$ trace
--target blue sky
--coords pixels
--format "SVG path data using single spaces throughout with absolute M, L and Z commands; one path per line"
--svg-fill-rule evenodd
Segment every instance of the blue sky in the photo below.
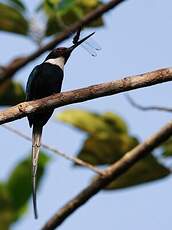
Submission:
M 165 67 L 171 66 L 172 17 L 171 13 L 172 3 L 170 0 L 163 1 L 159 0 L 144 1 L 128 0 L 104 16 L 105 24 L 104 28 L 98 29 L 96 32 L 95 38 L 102 48 L 102 50 L 96 58 L 92 58 L 82 48 L 78 48 L 72 55 L 66 66 L 63 87 L 64 91 L 121 78 Z M 110 230 L 117 229 L 121 230 L 128 229 L 137 230 L 154 229 L 158 230 L 167 229 L 171 229 L 171 186 L 172 178 L 168 177 L 167 179 L 134 188 L 112 192 L 101 192 L 67 219 L 60 228 L 61 230 L 74 229 L 80 229 L 85 230 L 89 229 Z M 159 112 L 150 112 L 144 113 L 131 107 L 126 100 L 123 93 L 118 95 L 102 98 L 57 109 L 44 130 L 43 138 L 43 142 L 47 143 L 56 147 L 60 150 L 72 155 L 78 151 L 85 137 L 84 133 L 78 131 L 59 123 L 54 122 L 54 116 L 65 109 L 74 108 L 80 108 L 98 112 L 114 111 L 120 115 L 128 122 L 131 134 L 138 136 L 142 140 L 158 130 L 163 125 L 171 119 L 171 114 Z M 86 169 L 73 169 L 71 163 L 51 153 L 48 153 L 52 158 L 41 186 L 38 195 L 39 218 L 36 222 L 33 218 L 32 202 L 30 202 L 28 213 L 17 223 L 10 229 L 17 230 L 29 229 L 38 230 L 53 213 L 88 184 L 93 173 Z M 11 170 L 17 163 L 29 153 L 31 147 L 30 143 L 16 136 L 3 128 L 0 128 L 1 143 L 0 178 L 2 180 L 7 178 Z M 15 36 L 5 33 L 0 33 L 1 42 L 0 45 L 1 54 L 0 63 L 6 63 L 15 56 L 32 52 L 35 48 L 34 44 L 30 41 L 20 36 Z M 155 86 L 130 92 L 131 96 L 144 105 L 156 105 L 172 106 L 171 99 L 171 83 L 165 83 L 160 85 Z M 46 53 L 39 58 L 28 65 L 16 75 L 16 79 L 21 80 L 25 86 L 28 75 L 34 66 L 42 61 L 46 55 Z M 31 136 L 31 131 L 25 118 L 14 122 L 9 124 Z M 31 11 L 39 1 L 29 0 L 29 7 Z M 68 46 L 72 43 L 70 39 L 63 44 Z

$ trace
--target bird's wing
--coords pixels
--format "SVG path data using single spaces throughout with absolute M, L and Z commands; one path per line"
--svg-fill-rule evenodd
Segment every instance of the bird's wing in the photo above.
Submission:
M 40 65 L 35 66 L 34 68 L 30 74 L 27 82 L 26 89 L 26 101 L 29 101 L 35 99 L 34 96 L 35 92 L 34 94 L 35 88 L 34 83 L 36 79 L 39 75 L 40 71 Z

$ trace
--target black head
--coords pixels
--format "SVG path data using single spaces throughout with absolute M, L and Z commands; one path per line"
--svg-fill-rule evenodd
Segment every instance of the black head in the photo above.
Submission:
M 61 48 L 56 48 L 52 50 L 48 56 L 46 57 L 45 61 L 47 61 L 49 59 L 55 59 L 59 57 L 64 57 L 65 61 L 65 64 L 68 59 L 71 53 L 71 51 L 70 53 L 68 49 L 70 48 L 60 47 Z
M 68 48 L 62 47 L 53 49 L 51 53 L 46 57 L 45 61 L 47 61 L 49 59 L 55 59 L 59 57 L 64 57 L 65 61 L 65 63 L 66 63 L 71 54 L 73 50 L 86 40 L 94 34 L 95 33 L 91 33 L 91 34 L 82 39 L 75 44 Z

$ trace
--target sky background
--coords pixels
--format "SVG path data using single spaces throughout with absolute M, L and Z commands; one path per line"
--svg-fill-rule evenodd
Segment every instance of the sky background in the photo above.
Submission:
M 63 91 L 80 88 L 90 85 L 113 80 L 157 69 L 171 66 L 172 58 L 172 13 L 171 15 L 172 4 L 172 0 L 128 0 L 108 13 L 104 17 L 105 25 L 103 28 L 96 30 L 95 40 L 101 45 L 102 49 L 96 58 L 91 57 L 84 49 L 80 48 L 73 53 L 65 68 L 65 78 L 63 84 Z M 142 186 L 134 187 L 129 189 L 112 192 L 101 192 L 79 209 L 62 224 L 59 229 L 63 230 L 76 229 L 89 230 L 87 229 L 111 230 L 115 229 L 124 230 L 128 229 L 137 230 L 153 229 L 160 230 L 164 229 L 170 230 L 172 226 L 171 221 L 172 216 L 171 207 L 171 190 L 172 176 L 160 181 Z M 128 123 L 130 129 L 130 133 L 138 137 L 142 140 L 149 136 L 170 120 L 172 115 L 168 113 L 158 112 L 142 112 L 135 109 L 127 102 L 123 93 L 118 95 L 102 98 L 57 109 L 44 130 L 43 137 L 43 142 L 58 148 L 58 149 L 67 153 L 73 155 L 79 150 L 85 137 L 85 134 L 68 126 L 58 122 L 54 122 L 57 114 L 65 109 L 74 108 L 80 108 L 100 113 L 110 111 L 115 112 L 122 116 Z M 30 202 L 28 213 L 18 222 L 11 227 L 12 230 L 19 230 L 28 229 L 37 230 L 66 202 L 75 195 L 88 184 L 93 173 L 86 169 L 73 168 L 71 163 L 50 152 L 51 160 L 47 168 L 46 174 L 43 180 L 38 193 L 38 202 L 39 218 L 36 222 L 33 217 L 32 203 Z M 26 157 L 30 152 L 31 144 L 1 127 L 0 130 L 1 157 L 0 164 L 0 180 L 5 180 L 18 161 Z M 1 52 L 0 63 L 5 64 L 17 56 L 28 54 L 36 48 L 34 44 L 29 40 L 23 37 L 0 32 L 0 48 Z M 130 92 L 130 95 L 140 103 L 144 105 L 157 105 L 172 106 L 171 97 L 171 82 L 143 89 L 140 89 Z M 32 69 L 36 64 L 41 63 L 47 54 L 45 54 L 25 67 L 16 75 L 16 79 L 22 81 L 24 85 Z M 10 125 L 31 136 L 31 131 L 28 125 L 26 118 L 10 123 Z M 25 1 L 31 11 L 40 2 L 35 0 Z M 62 45 L 71 45 L 70 39 Z

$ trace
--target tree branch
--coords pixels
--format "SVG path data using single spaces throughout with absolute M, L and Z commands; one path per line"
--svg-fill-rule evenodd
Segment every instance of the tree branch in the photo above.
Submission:
M 112 95 L 127 91 L 132 90 L 139 88 L 146 87 L 165 82 L 172 80 L 172 68 L 165 68 L 167 69 L 162 69 L 140 75 L 123 78 L 123 79 L 100 84 L 91 86 L 84 88 L 57 94 L 41 99 L 33 101 L 21 103 L 6 110 L 0 112 L 0 124 L 6 123 L 18 119 L 25 117 L 28 114 L 36 112 L 43 111 L 50 108 L 55 108 L 66 105 L 85 101 L 101 97 L 106 96 Z
M 71 32 L 72 33 L 78 30 L 79 28 L 87 25 L 98 18 L 102 15 L 126 0 L 112 0 L 105 4 L 100 6 L 88 14 L 82 19 L 69 27 L 47 44 L 43 46 L 28 56 L 15 59 L 9 65 L 5 67 L 3 73 L 0 78 L 0 84 L 9 79 L 19 70 L 27 64 L 35 59 L 45 52 L 52 49 L 60 43 L 71 36 Z
M 140 160 L 151 152 L 154 148 L 158 147 L 161 143 L 167 140 L 172 134 L 172 121 L 171 121 L 159 131 L 144 142 L 133 149 L 124 155 L 121 159 L 105 169 L 104 172 L 104 177 L 97 176 L 95 180 L 91 182 L 91 183 L 76 196 L 72 199 L 66 204 L 43 226 L 42 230 L 51 230 L 56 228 L 57 227 L 69 216 L 92 197 L 96 194 L 102 189 L 106 187 L 109 183 L 116 179 L 123 174 L 128 170 L 139 160 Z
M 60 156 L 75 163 L 76 164 L 80 165 L 91 170 L 95 173 L 96 173 L 101 176 L 103 176 L 103 174 L 102 170 L 101 170 L 95 166 L 80 159 L 79 158 L 68 155 L 49 145 L 42 143 L 41 142 L 41 147 L 42 147 L 50 151 L 55 153 Z M 32 143 L 32 138 L 31 138 L 25 134 L 18 130 L 8 125 L 4 124 L 1 126 L 13 133 L 25 139 L 26 140 L 31 141 Z
M 128 95 L 126 95 L 126 97 L 130 104 L 134 107 L 140 110 L 145 111 L 159 111 L 168 112 L 172 113 L 172 108 L 165 107 L 159 106 L 144 106 L 139 104 L 134 101 L 136 100 L 131 99 L 133 98 Z

